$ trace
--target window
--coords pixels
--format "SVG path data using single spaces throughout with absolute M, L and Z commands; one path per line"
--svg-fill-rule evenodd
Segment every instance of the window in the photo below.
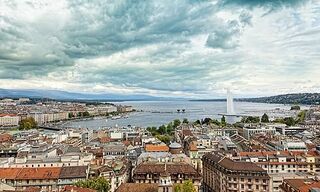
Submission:
M 244 178 L 241 178 L 241 182 L 244 182 Z
M 241 189 L 244 189 L 244 184 L 241 184 Z
M 259 190 L 259 185 L 256 185 L 256 190 Z

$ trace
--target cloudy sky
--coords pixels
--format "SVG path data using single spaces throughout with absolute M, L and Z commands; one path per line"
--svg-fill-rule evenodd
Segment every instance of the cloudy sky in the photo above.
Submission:
M 21 89 L 39 89 L 62 90 L 76 92 L 134 94 L 146 94 L 150 95 L 207 98 L 220 97 L 229 88 L 239 96 L 254 96 L 299 92 L 319 92 L 320 88 L 320 0 L 142 0 L 138 1 L 126 0 L 0 0 L 0 88 Z

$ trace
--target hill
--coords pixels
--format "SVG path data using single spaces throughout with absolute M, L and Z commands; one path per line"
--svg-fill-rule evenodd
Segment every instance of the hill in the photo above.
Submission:
M 288 94 L 272 96 L 268 97 L 251 98 L 247 98 L 235 99 L 238 101 L 252 102 L 265 103 L 269 103 L 288 104 L 300 104 L 311 105 L 320 104 L 320 93 L 298 93 L 294 94 Z
M 125 101 L 148 100 L 167 100 L 170 98 L 156 97 L 147 95 L 143 95 L 137 94 L 126 95 L 107 93 L 102 93 L 98 94 L 92 93 L 79 93 L 63 91 L 53 90 L 46 90 L 26 89 L 0 89 L 0 98 L 17 98 L 21 97 L 36 98 L 44 98 L 56 100 L 88 100 L 111 101 Z

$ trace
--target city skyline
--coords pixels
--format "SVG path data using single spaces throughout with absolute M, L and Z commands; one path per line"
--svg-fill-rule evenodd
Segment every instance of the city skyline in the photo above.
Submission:
M 86 92 L 103 94 L 142 95 L 194 98 L 211 98 L 224 96 L 228 87 L 236 96 L 263 96 L 303 92 L 319 92 L 319 67 L 320 2 L 313 0 L 272 1 L 260 0 L 162 1 L 94 1 L 60 0 L 51 2 L 33 0 L 35 1 L 0 1 L 0 88 L 9 89 L 32 89 L 57 90 L 82 93 Z

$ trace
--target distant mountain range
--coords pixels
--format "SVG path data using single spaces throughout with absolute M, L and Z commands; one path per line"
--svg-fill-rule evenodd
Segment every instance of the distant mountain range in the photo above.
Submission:
M 145 95 L 137 94 L 127 95 L 107 93 L 96 94 L 92 93 L 78 93 L 65 91 L 53 90 L 21 89 L 0 89 L 0 98 L 19 98 L 23 97 L 34 98 L 44 98 L 56 100 L 81 100 L 104 101 L 147 101 L 176 100 L 186 100 L 186 98 L 180 98 L 160 97 Z M 295 94 L 288 94 L 272 96 L 267 97 L 251 98 L 235 98 L 235 101 L 246 102 L 268 103 L 291 104 L 305 104 L 309 105 L 316 104 L 320 104 L 320 93 L 297 93 Z M 220 101 L 226 101 L 226 99 L 220 99 L 194 99 L 189 101 L 211 101 L 215 102 Z
M 309 105 L 320 104 L 320 93 L 298 93 L 294 94 L 288 94 L 272 96 L 268 97 L 251 98 L 247 98 L 235 99 L 238 101 L 252 102 L 265 103 L 270 103 L 289 104 L 304 104 Z
M 23 97 L 34 98 L 43 98 L 59 100 L 88 100 L 111 101 L 124 101 L 147 100 L 168 100 L 169 98 L 160 97 L 156 97 L 147 95 L 132 95 L 110 94 L 105 94 L 83 93 L 77 93 L 64 91 L 52 90 L 44 90 L 28 89 L 24 90 L 20 89 L 0 89 L 0 98 L 19 98 Z

